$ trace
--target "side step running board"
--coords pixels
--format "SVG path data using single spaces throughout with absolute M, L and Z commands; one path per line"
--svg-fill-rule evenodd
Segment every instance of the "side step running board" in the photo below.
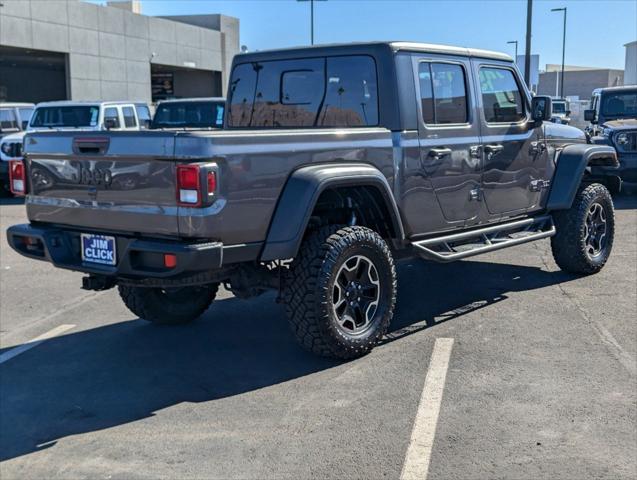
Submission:
M 464 232 L 442 236 L 414 242 L 412 244 L 416 249 L 419 255 L 427 259 L 439 262 L 449 262 L 525 243 L 553 236 L 556 232 L 552 217 L 548 215 L 539 217 L 525 219 Z

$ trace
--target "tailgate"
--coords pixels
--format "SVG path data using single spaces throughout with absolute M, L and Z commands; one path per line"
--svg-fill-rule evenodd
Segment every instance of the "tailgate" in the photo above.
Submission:
M 40 132 L 28 134 L 25 140 L 26 163 L 29 180 L 29 189 L 26 201 L 27 213 L 30 221 L 43 222 L 80 227 L 92 230 L 103 230 L 145 234 L 174 236 L 179 235 L 177 213 L 174 150 L 174 132 Z

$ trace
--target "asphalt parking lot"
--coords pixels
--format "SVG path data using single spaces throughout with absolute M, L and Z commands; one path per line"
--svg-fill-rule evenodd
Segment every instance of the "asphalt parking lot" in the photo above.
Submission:
M 449 265 L 430 264 L 415 259 L 399 265 L 399 305 L 390 335 L 367 357 L 346 363 L 318 359 L 300 350 L 288 329 L 282 308 L 270 295 L 241 301 L 224 291 L 201 320 L 184 327 L 156 327 L 136 318 L 122 305 L 115 290 L 100 293 L 80 291 L 81 274 L 52 269 L 47 263 L 26 260 L 8 248 L 4 232 L 9 225 L 27 221 L 20 201 L 5 201 L 0 207 L 2 234 L 0 241 L 0 478 L 18 478 L 400 478 L 418 418 L 429 421 L 420 399 L 434 375 L 429 372 L 437 339 L 447 339 L 448 356 L 437 418 L 426 479 L 516 478 L 525 479 L 637 478 L 637 196 L 616 198 L 617 233 L 611 260 L 599 275 L 581 278 L 559 272 L 551 257 L 548 240 Z

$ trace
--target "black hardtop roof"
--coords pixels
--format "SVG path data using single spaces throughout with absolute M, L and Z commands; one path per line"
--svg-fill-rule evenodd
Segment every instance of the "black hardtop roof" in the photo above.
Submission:
M 251 52 L 235 55 L 235 63 L 244 63 L 256 61 L 265 61 L 273 59 L 285 59 L 339 55 L 368 54 L 375 55 L 392 54 L 399 51 L 405 51 L 442 54 L 470 57 L 476 57 L 507 61 L 513 61 L 509 55 L 500 52 L 444 45 L 413 42 L 368 42 L 333 44 L 294 47 Z
M 635 85 L 629 85 L 619 86 L 607 87 L 599 88 L 594 90 L 593 93 L 619 92 L 628 91 L 637 91 L 637 84 Z

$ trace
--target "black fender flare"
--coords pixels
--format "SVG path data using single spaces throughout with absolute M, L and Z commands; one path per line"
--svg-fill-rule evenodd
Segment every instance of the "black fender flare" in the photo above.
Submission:
M 273 215 L 260 259 L 264 261 L 293 258 L 297 254 L 312 212 L 321 193 L 330 188 L 338 187 L 367 186 L 377 188 L 381 195 L 390 214 L 394 231 L 398 241 L 403 241 L 405 236 L 400 214 L 387 179 L 378 169 L 368 164 L 356 163 L 329 163 L 302 167 L 291 174 L 283 189 Z
M 556 169 L 552 180 L 546 208 L 550 210 L 560 210 L 570 208 L 580 185 L 585 172 L 587 168 L 615 169 L 619 166 L 615 149 L 608 145 L 574 144 L 563 148 L 557 159 Z

